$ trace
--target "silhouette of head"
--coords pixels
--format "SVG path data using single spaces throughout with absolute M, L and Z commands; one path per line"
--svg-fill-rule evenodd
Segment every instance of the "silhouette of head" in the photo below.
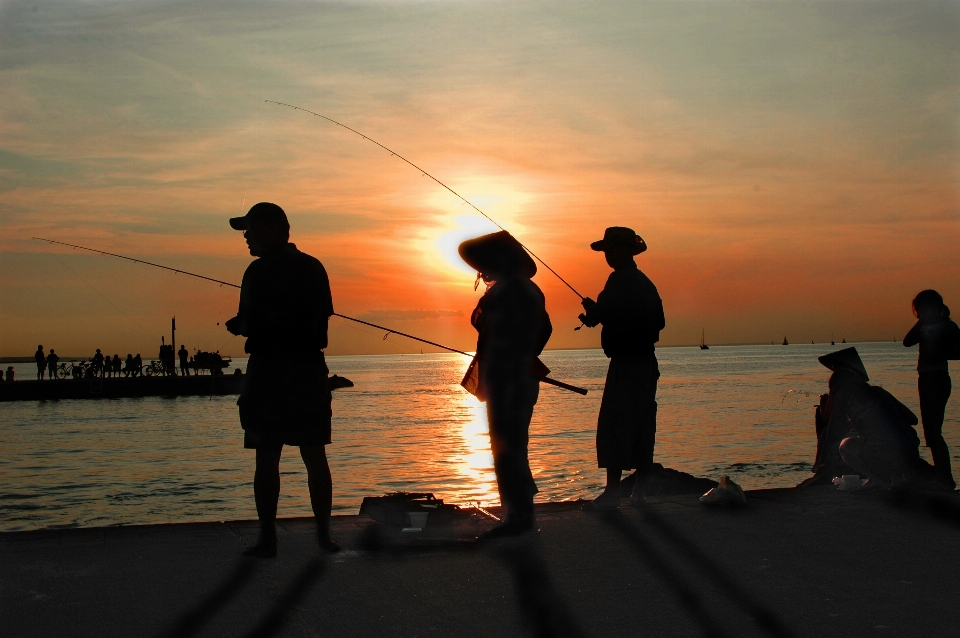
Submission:
M 282 208 L 275 204 L 266 202 L 261 202 L 254 205 L 245 216 L 232 218 L 228 221 L 232 228 L 243 231 L 251 256 L 261 256 L 274 247 L 284 244 L 289 240 L 289 231 L 290 227 L 285 213 Z
M 913 312 L 917 318 L 927 321 L 936 321 L 943 317 L 945 306 L 941 295 L 935 290 L 929 289 L 922 291 L 916 295 L 912 302 Z
M 101 350 L 100 349 L 96 349 L 96 353 L 101 353 Z
M 633 262 L 633 257 L 645 251 L 647 247 L 643 239 L 636 234 L 632 229 L 624 227 L 608 227 L 605 231 L 603 239 L 591 243 L 591 248 L 595 251 L 603 251 L 609 266 L 615 269 L 625 266 Z
M 38 345 L 38 350 L 42 350 L 43 348 L 43 346 L 42 345 Z
M 480 273 L 486 281 L 498 280 L 513 276 L 530 279 L 537 273 L 537 266 L 518 241 L 505 231 L 496 232 L 462 242 L 458 248 L 458 253 L 465 262 Z
M 858 352 L 855 347 L 850 347 L 825 355 L 821 356 L 817 359 L 821 364 L 836 373 L 845 373 L 833 375 L 840 381 L 846 376 L 846 373 L 853 373 L 863 381 L 869 381 L 869 377 Z M 835 377 L 831 377 L 832 383 Z
M 53 348 L 51 348 L 50 353 L 51 354 L 55 354 L 55 352 Z

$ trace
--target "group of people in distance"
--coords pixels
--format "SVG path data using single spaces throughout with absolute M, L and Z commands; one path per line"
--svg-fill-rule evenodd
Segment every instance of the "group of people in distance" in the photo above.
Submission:
M 35 362 L 37 366 L 37 380 L 43 380 L 45 374 L 49 369 L 49 379 L 55 379 L 59 360 L 59 357 L 53 348 L 50 349 L 49 355 L 45 355 L 42 343 L 38 348 L 35 354 Z
M 104 377 L 135 377 L 143 375 L 143 362 L 140 352 L 135 355 L 129 354 L 122 361 L 117 353 L 113 357 L 105 356 L 100 349 L 96 349 L 95 355 L 90 358 L 90 373 Z M 225 364 L 219 353 L 197 353 L 204 360 L 195 362 L 183 344 L 178 351 L 180 374 L 189 377 L 191 367 L 195 368 L 195 374 L 199 374 L 199 368 L 208 369 L 215 374 L 220 373 Z M 43 380 L 47 372 L 50 379 L 55 379 L 60 358 L 53 349 L 45 355 L 43 345 L 39 345 L 34 357 L 37 367 L 37 380 Z M 162 345 L 159 358 L 163 364 L 164 374 L 175 374 L 173 346 Z M 7 380 L 13 381 L 13 371 L 11 367 L 7 375 Z M 0 372 L 0 380 L 4 379 Z
M 838 476 L 855 473 L 867 478 L 862 490 L 895 484 L 956 489 L 949 452 L 942 433 L 946 407 L 951 391 L 948 360 L 960 358 L 960 327 L 950 319 L 950 312 L 939 293 L 933 290 L 924 290 L 916 296 L 912 303 L 917 322 L 904 338 L 903 345 L 909 347 L 919 344 L 918 371 L 918 391 L 924 439 L 933 460 L 932 467 L 920 457 L 918 436 L 914 428 L 919 421 L 913 412 L 882 387 L 868 385 L 869 376 L 856 348 L 851 347 L 820 357 L 819 361 L 833 372 L 828 382 L 829 392 L 823 395 L 816 411 L 816 427 L 818 446 L 813 475 L 805 484 L 810 485 L 827 482 Z
M 323 351 L 328 342 L 328 322 L 334 311 L 328 276 L 322 264 L 289 242 L 289 224 L 284 210 L 272 203 L 257 203 L 244 216 L 230 219 L 231 228 L 242 231 L 251 255 L 258 258 L 244 272 L 237 315 L 225 323 L 229 332 L 247 337 L 244 349 L 249 356 L 245 385 L 238 401 L 245 448 L 255 449 L 254 495 L 260 526 L 260 540 L 244 553 L 264 558 L 277 555 L 275 524 L 280 487 L 279 464 L 283 445 L 298 446 L 306 467 L 319 547 L 336 552 L 340 546 L 330 537 L 329 523 L 332 500 L 332 481 L 324 446 L 331 442 L 331 397 Z M 553 332 L 543 293 L 532 280 L 538 267 L 518 241 L 505 231 L 468 240 L 459 246 L 459 254 L 487 287 L 469 319 L 478 333 L 476 355 L 462 384 L 486 404 L 495 475 L 506 517 L 501 524 L 481 534 L 480 540 L 517 536 L 536 529 L 533 502 L 537 489 L 528 461 L 529 426 L 539 392 L 539 382 L 548 372 L 538 358 Z M 597 508 L 619 507 L 619 484 L 622 470 L 638 469 L 634 498 L 642 499 L 643 479 L 652 465 L 656 423 L 656 390 L 659 373 L 654 347 L 665 324 L 662 303 L 654 284 L 638 269 L 633 257 L 647 249 L 642 239 L 630 228 L 612 227 L 591 248 L 603 253 L 614 272 L 596 301 L 585 297 L 581 322 L 590 327 L 603 324 L 602 345 L 611 362 L 600 413 L 597 442 L 599 464 L 608 470 L 607 488 L 594 504 Z M 296 348 L 302 355 L 293 359 L 284 354 Z
M 284 445 L 297 446 L 306 467 L 319 547 L 329 552 L 340 550 L 329 531 L 333 484 L 324 446 L 331 443 L 332 406 L 324 351 L 328 343 L 328 322 L 334 311 L 328 276 L 320 261 L 298 250 L 289 240 L 290 225 L 284 211 L 274 203 L 255 204 L 244 216 L 230 219 L 231 228 L 242 231 L 253 260 L 243 275 L 238 314 L 225 323 L 229 333 L 246 336 L 247 374 L 238 403 L 245 448 L 255 450 L 254 495 L 260 527 L 259 541 L 243 553 L 268 558 L 277 555 L 276 517 L 280 486 L 279 463 Z M 543 293 L 532 280 L 538 268 L 521 244 L 504 230 L 463 242 L 458 253 L 487 287 L 469 319 L 478 333 L 476 353 L 462 385 L 485 402 L 494 467 L 505 520 L 479 536 L 481 541 L 521 535 L 536 528 L 533 503 L 537 488 L 528 463 L 529 426 L 546 369 L 538 358 L 553 332 Z M 596 509 L 619 508 L 622 471 L 637 470 L 631 500 L 642 503 L 645 481 L 652 467 L 656 429 L 658 365 L 654 347 L 665 324 L 663 306 L 655 285 L 639 270 L 633 257 L 647 250 L 644 241 L 630 228 L 611 227 L 590 248 L 603 254 L 613 271 L 596 301 L 585 297 L 580 321 L 589 328 L 602 324 L 601 345 L 610 361 L 598 421 L 596 442 L 598 466 L 607 472 L 605 491 L 591 504 Z M 820 358 L 835 373 L 818 415 L 818 469 L 835 476 L 834 471 L 852 467 L 876 484 L 912 472 L 919 462 L 910 411 L 885 391 L 868 385 L 866 371 L 855 349 L 851 348 Z M 945 355 L 937 349 L 956 329 L 945 307 L 937 307 L 925 292 L 914 303 L 919 321 L 904 343 L 921 343 L 921 401 L 925 433 L 941 477 L 949 477 L 949 460 L 940 433 L 949 385 Z M 916 459 L 901 451 L 912 445 Z M 294 358 L 285 355 L 295 349 L 302 355 Z

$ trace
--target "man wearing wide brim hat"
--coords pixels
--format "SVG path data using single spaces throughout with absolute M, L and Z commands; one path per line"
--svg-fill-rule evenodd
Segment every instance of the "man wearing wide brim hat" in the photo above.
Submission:
M 590 327 L 602 324 L 601 343 L 604 352 L 610 359 L 599 416 L 596 442 L 598 466 L 607 470 L 605 491 L 593 502 L 596 509 L 616 509 L 620 503 L 620 481 L 623 470 L 637 469 L 631 499 L 639 503 L 643 498 L 643 484 L 653 462 L 656 427 L 656 393 L 659 370 L 654 347 L 665 324 L 662 302 L 655 286 L 639 268 L 633 258 L 647 249 L 645 242 L 631 228 L 611 227 L 606 230 L 602 239 L 591 244 L 593 251 L 603 252 L 607 263 L 613 270 L 596 302 L 589 298 L 583 300 L 584 313 L 579 316 L 583 324 Z
M 229 333 L 248 337 L 244 347 L 249 357 L 243 390 L 238 400 L 240 421 L 244 432 L 244 447 L 256 450 L 256 468 L 254 478 L 254 496 L 261 530 L 258 543 L 243 553 L 269 559 L 277 554 L 277 537 L 275 525 L 280 487 L 279 464 L 283 446 L 298 446 L 307 471 L 311 504 L 316 518 L 319 548 L 336 552 L 340 546 L 328 536 L 332 501 L 332 482 L 324 445 L 331 443 L 331 396 L 324 356 L 329 318 L 334 312 L 327 273 L 319 260 L 298 250 L 289 240 L 290 225 L 283 209 L 274 203 L 262 202 L 255 205 L 243 216 L 229 219 L 230 227 L 242 231 L 251 255 L 257 258 L 246 269 L 242 281 L 238 314 L 225 323 Z
M 506 521 L 480 535 L 480 540 L 517 536 L 535 529 L 533 498 L 538 491 L 528 462 L 528 433 L 534 407 L 538 399 L 539 381 L 531 374 L 552 331 L 543 293 L 531 279 L 536 272 L 536 265 L 516 239 L 504 230 L 463 242 L 458 249 L 459 254 L 489 286 L 471 315 L 471 322 L 478 332 L 476 356 L 463 382 L 481 401 L 485 401 L 494 466 L 501 503 L 507 511 Z

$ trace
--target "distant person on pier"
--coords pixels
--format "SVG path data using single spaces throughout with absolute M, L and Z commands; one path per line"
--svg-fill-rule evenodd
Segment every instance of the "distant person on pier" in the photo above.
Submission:
M 91 360 L 91 366 L 93 374 L 103 374 L 104 370 L 104 362 L 105 358 L 100 349 L 96 349 L 96 353 Z
M 328 276 L 320 261 L 300 251 L 289 240 L 290 227 L 284 211 L 273 203 L 257 203 L 244 216 L 230 219 L 231 228 L 243 231 L 251 255 L 257 257 L 243 274 L 238 315 L 225 323 L 230 333 L 247 337 L 245 350 L 249 355 L 244 387 L 238 401 L 240 421 L 245 433 L 243 447 L 256 450 L 254 493 L 260 528 L 259 542 L 243 553 L 259 557 L 273 557 L 278 550 L 275 523 L 280 487 L 279 464 L 283 445 L 298 446 L 307 471 L 311 505 L 316 518 L 318 543 L 321 549 L 330 552 L 339 551 L 339 545 L 330 538 L 329 524 L 332 505 L 332 480 L 324 446 L 331 443 L 331 394 L 323 351 L 328 343 L 328 324 L 333 308 Z
M 8 366 L 6 372 L 6 376 L 4 380 L 6 382 L 14 382 L 15 378 L 15 374 L 13 366 Z
M 175 358 L 174 353 L 174 346 L 172 345 L 161 345 L 160 348 L 158 358 L 160 360 L 163 373 L 164 376 L 173 375 L 175 374 L 175 369 L 174 362 Z
M 471 322 L 478 332 L 476 356 L 467 375 L 475 374 L 475 380 L 464 379 L 464 385 L 486 404 L 490 441 L 501 504 L 507 509 L 505 522 L 479 535 L 479 541 L 520 535 L 536 528 L 533 499 L 538 490 L 530 469 L 528 458 L 529 425 L 539 393 L 537 374 L 538 358 L 552 333 L 552 326 L 545 308 L 545 298 L 538 286 L 531 279 L 537 271 L 536 264 L 512 236 L 504 231 L 465 241 L 457 249 L 465 262 L 476 270 L 488 287 L 471 316 Z
M 135 376 L 135 365 L 134 360 L 132 354 L 128 353 L 128 354 L 124 362 L 123 374 L 126 377 L 133 375 Z
M 132 374 L 136 377 L 138 376 L 142 376 L 143 372 L 142 370 L 143 366 L 142 358 L 140 353 L 137 353 L 133 360 Z
M 112 363 L 111 367 L 113 376 L 119 377 L 122 370 L 122 362 L 118 354 L 115 354 L 112 359 Z
M 663 305 L 655 285 L 637 266 L 634 257 L 647 249 L 646 243 L 632 229 L 621 227 L 606 228 L 603 239 L 590 244 L 593 251 L 603 251 L 607 263 L 613 270 L 596 302 L 586 297 L 582 302 L 585 312 L 578 317 L 587 328 L 602 324 L 601 343 L 604 352 L 610 359 L 598 420 L 596 443 L 599 468 L 606 468 L 606 488 L 592 503 L 597 509 L 617 509 L 620 503 L 620 481 L 623 470 L 636 469 L 631 498 L 635 503 L 642 502 L 644 483 L 653 463 L 657 410 L 656 395 L 659 371 L 655 345 L 665 324 Z
M 869 377 L 856 349 L 851 347 L 819 357 L 821 364 L 833 371 L 828 383 L 830 393 L 822 396 L 817 412 L 818 450 L 813 470 L 816 476 L 803 484 L 808 485 L 829 483 L 833 477 L 856 473 L 868 479 L 865 488 L 900 482 L 909 483 L 923 478 L 928 468 L 919 456 L 919 439 L 913 427 L 919 421 L 911 411 L 882 387 L 869 385 Z
M 59 360 L 59 356 L 55 352 L 53 348 L 51 348 L 47 357 L 47 362 L 49 377 L 52 380 L 57 378 L 56 374 Z
M 950 312 L 939 293 L 934 290 L 924 290 L 915 297 L 912 303 L 913 311 L 918 320 L 904 338 L 903 345 L 909 348 L 919 343 L 918 372 L 918 387 L 925 444 L 930 450 L 934 465 L 941 482 L 952 489 L 956 487 L 952 472 L 949 450 L 942 433 L 946 407 L 952 389 L 948 359 L 960 359 L 960 327 L 950 319 Z
M 35 360 L 37 367 L 37 380 L 43 380 L 46 367 L 46 357 L 42 345 L 38 345 L 38 348 L 35 354 Z
M 183 344 L 182 344 L 178 352 L 179 362 L 180 371 L 183 376 L 189 376 L 189 364 L 188 360 L 189 356 L 189 353 Z

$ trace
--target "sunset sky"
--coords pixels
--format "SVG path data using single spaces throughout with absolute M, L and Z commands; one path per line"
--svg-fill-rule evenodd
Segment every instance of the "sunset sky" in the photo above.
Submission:
M 238 283 L 251 256 L 227 220 L 259 201 L 273 201 L 288 211 L 294 243 L 326 264 L 337 311 L 470 350 L 476 339 L 467 319 L 480 293 L 473 290 L 474 274 L 456 257 L 457 242 L 497 228 L 417 171 L 360 137 L 299 111 L 264 103 L 273 99 L 323 113 L 363 132 L 422 166 L 509 229 L 584 295 L 596 297 L 610 269 L 588 246 L 610 225 L 632 226 L 650 246 L 637 262 L 660 289 L 668 322 L 659 345 L 696 344 L 703 328 L 710 343 L 894 339 L 911 327 L 910 299 L 922 288 L 937 288 L 960 315 L 960 2 L 693 2 L 363 2 L 127 1 L 53 2 L 0 2 L 0 356 L 29 356 L 39 342 L 66 355 L 139 352 L 152 357 L 176 314 L 179 343 L 239 356 L 243 345 L 221 326 L 235 311 L 238 291 L 114 259 L 46 246 L 29 238 L 39 236 L 131 255 Z M 545 292 L 555 329 L 549 348 L 597 347 L 599 330 L 575 330 L 580 300 L 542 267 L 535 280 Z M 333 319 L 329 354 L 419 352 L 419 344 Z

